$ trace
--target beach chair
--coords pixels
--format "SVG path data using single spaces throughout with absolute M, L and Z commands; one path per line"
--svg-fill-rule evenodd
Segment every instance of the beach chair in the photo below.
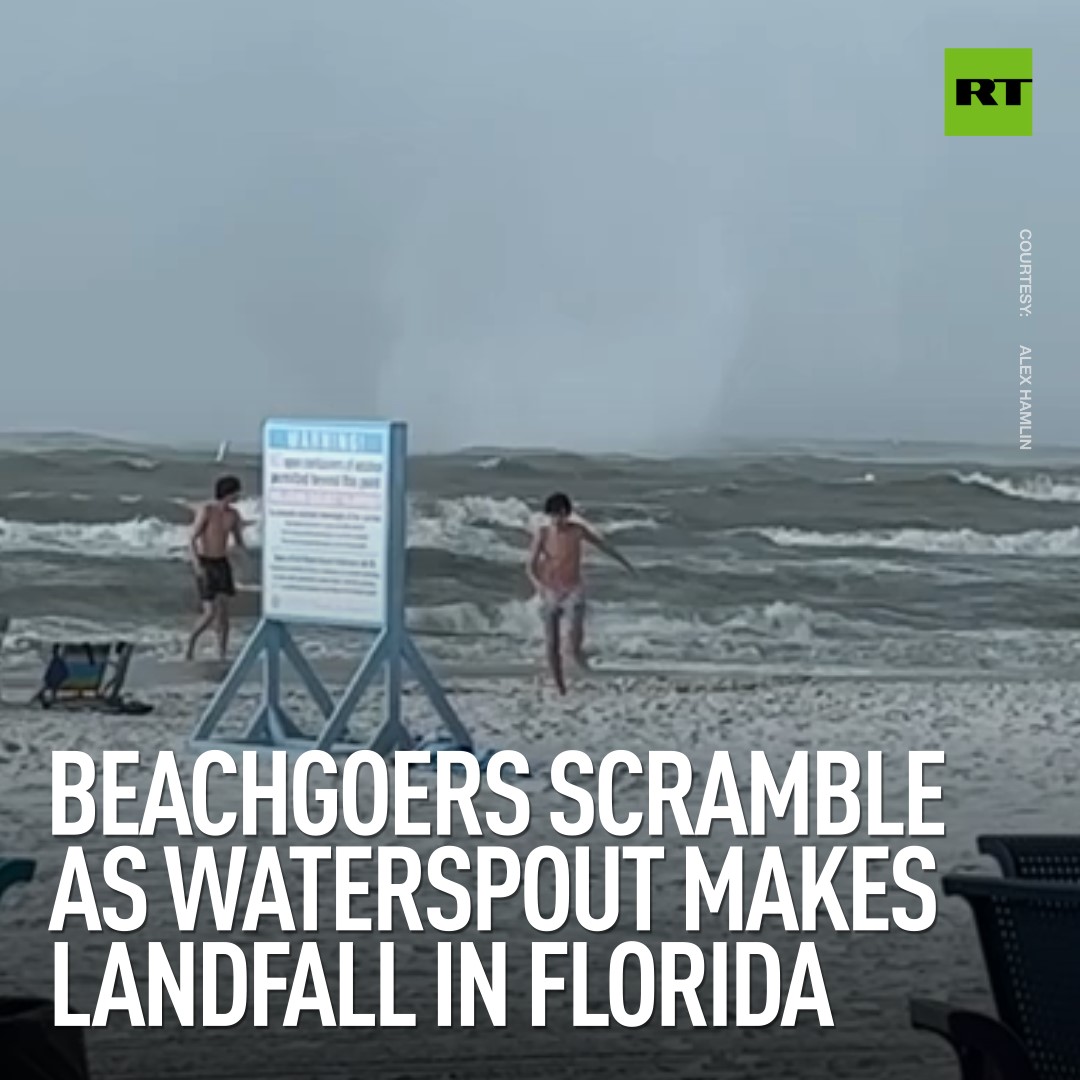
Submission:
M 27 997 L 0 997 L 0 1060 L 3 1064 L 3 1075 L 14 1080 L 89 1080 L 90 1074 L 82 1030 L 74 1027 L 56 1027 L 54 1020 L 55 1003 L 46 999 Z
M 982 836 L 977 839 L 980 853 L 995 858 L 1006 878 L 1080 883 L 1080 836 L 1027 834 Z
M 90 1080 L 84 1037 L 80 1029 L 56 1026 L 54 1021 L 55 1003 L 46 999 L 27 997 L 0 997 L 0 1063 L 5 1077 L 41 1080 Z M 35 867 L 33 859 L 0 857 L 0 895 L 12 884 L 32 880 Z
M 5 857 L 0 856 L 0 896 L 13 884 L 30 881 L 33 876 L 35 865 L 33 860 L 23 858 Z
M 124 642 L 105 644 L 54 643 L 42 680 L 42 684 L 31 701 L 45 708 L 64 707 L 107 712 L 122 715 L 143 715 L 152 711 L 152 706 L 134 701 L 124 696 L 123 691 L 134 649 L 134 645 Z
M 912 1000 L 910 1014 L 913 1027 L 934 1032 L 949 1041 L 958 1056 L 963 1080 L 1080 1080 L 1080 964 L 1080 884 L 950 874 L 943 881 L 945 895 L 963 897 L 973 910 L 998 1017 L 934 1001 Z

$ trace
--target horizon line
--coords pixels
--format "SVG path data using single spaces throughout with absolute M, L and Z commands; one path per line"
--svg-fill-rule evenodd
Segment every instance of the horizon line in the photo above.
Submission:
M 995 442 L 919 438 L 874 437 L 849 437 L 845 438 L 794 434 L 790 435 L 724 436 L 708 449 L 662 452 L 611 448 L 586 450 L 581 448 L 536 444 L 463 444 L 440 450 L 410 450 L 410 456 L 424 457 L 482 453 L 515 453 L 584 456 L 616 456 L 673 460 L 710 457 L 743 444 L 758 446 L 794 444 L 813 444 L 839 446 L 956 447 L 1000 452 L 1021 451 L 1018 446 L 1009 447 Z M 174 450 L 215 451 L 224 443 L 229 443 L 242 453 L 259 453 L 260 439 L 212 438 L 172 441 L 150 437 L 112 435 L 85 429 L 22 429 L 0 429 L 0 442 L 23 438 L 59 441 L 65 439 L 92 441 L 134 448 L 156 448 Z M 1045 443 L 1035 451 L 1080 451 L 1080 443 Z

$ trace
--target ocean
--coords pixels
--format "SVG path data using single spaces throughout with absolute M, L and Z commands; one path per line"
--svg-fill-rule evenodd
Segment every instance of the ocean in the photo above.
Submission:
M 812 445 L 730 447 L 708 459 L 668 460 L 486 450 L 412 460 L 409 620 L 433 657 L 466 661 L 449 675 L 448 689 L 479 747 L 519 750 L 534 771 L 527 788 L 535 822 L 511 847 L 567 843 L 551 830 L 548 815 L 567 806 L 550 784 L 554 752 L 679 751 L 691 761 L 698 795 L 717 747 L 743 762 L 764 748 L 774 765 L 808 749 L 883 754 L 893 768 L 914 748 L 946 753 L 938 813 L 947 830 L 924 840 L 934 859 L 929 881 L 950 870 L 977 868 L 980 833 L 1065 832 L 1075 826 L 1078 755 L 1074 629 L 1080 573 L 1080 451 L 1023 459 L 968 447 Z M 949 1080 L 957 1070 L 946 1043 L 909 1027 L 908 1000 L 914 994 L 987 1007 L 988 987 L 973 922 L 963 901 L 939 895 L 936 924 L 926 932 L 851 933 L 821 927 L 813 933 L 837 1025 L 757 1028 L 661 1027 L 574 1028 L 564 1000 L 543 1029 L 531 1026 L 530 928 L 509 915 L 495 928 L 508 945 L 508 1026 L 465 1031 L 433 1024 L 435 936 L 395 926 L 397 1000 L 422 1016 L 417 1029 L 281 1028 L 279 1002 L 268 1027 L 133 1028 L 122 1017 L 85 1034 L 93 1075 L 135 1080 L 153 1077 L 353 1077 L 359 1060 L 370 1077 L 618 1077 L 663 1075 L 820 1080 L 874 1075 L 886 1080 Z M 49 637 L 125 635 L 160 657 L 178 657 L 196 604 L 184 553 L 192 503 L 205 497 L 220 470 L 213 452 L 60 439 L 0 445 L 0 611 L 12 617 L 3 669 L 31 664 Z M 154 712 L 138 719 L 32 708 L 7 685 L 0 754 L 5 852 L 34 854 L 35 881 L 5 893 L 0 992 L 54 996 L 51 915 L 67 847 L 52 835 L 52 751 L 139 750 L 129 782 L 146 791 L 156 750 L 183 747 L 215 684 L 203 665 L 150 664 L 159 676 L 136 687 Z M 545 495 L 559 488 L 642 569 L 633 577 L 597 557 L 590 560 L 590 642 L 608 677 L 574 677 L 565 699 L 534 674 L 495 669 L 539 659 L 539 626 L 523 573 L 529 526 Z M 668 828 L 651 889 L 652 924 L 591 935 L 589 984 L 602 999 L 611 951 L 630 937 L 654 950 L 687 938 L 682 848 L 692 841 Z M 167 827 L 132 839 L 147 859 L 145 926 L 124 938 L 137 955 L 161 941 L 173 956 L 181 945 L 161 846 L 176 841 L 189 861 L 206 837 L 178 837 Z M 62 936 L 72 945 L 71 1000 L 77 1010 L 93 1009 L 106 966 L 111 935 L 81 932 L 76 918 Z M 258 460 L 240 455 L 227 463 L 252 494 L 242 505 L 259 543 Z M 773 916 L 752 937 L 774 946 L 787 974 L 799 938 Z M 414 735 L 439 731 L 431 706 L 410 694 L 404 716 Z M 600 896 L 605 832 L 595 828 L 579 842 L 592 848 L 590 895 Z M 323 633 L 304 642 L 311 653 L 357 653 L 355 637 Z M 692 842 L 715 869 L 733 838 L 723 827 Z M 789 867 L 799 866 L 804 839 L 785 827 L 768 832 Z M 329 900 L 311 937 L 332 957 L 339 944 Z M 96 875 L 115 839 L 93 831 L 81 841 Z M 640 809 L 640 793 L 629 780 L 613 786 L 616 816 Z M 902 767 L 888 792 L 893 818 L 909 804 Z M 310 731 L 313 708 L 298 687 L 286 699 Z M 425 860 L 445 839 L 432 834 L 404 839 Z M 376 694 L 349 729 L 368 738 L 378 702 Z M 855 875 L 844 870 L 835 879 L 841 903 L 853 903 Z M 238 697 L 235 720 L 249 722 L 257 690 Z M 877 899 L 884 914 L 905 899 L 891 883 Z M 374 918 L 380 903 L 372 889 L 353 912 Z M 844 844 L 881 845 L 864 824 Z M 701 943 L 737 938 L 715 922 Z M 355 844 L 341 825 L 320 844 Z M 215 809 L 236 809 L 238 795 L 217 792 Z M 458 830 L 453 839 L 471 854 L 481 841 Z M 422 912 L 438 899 L 427 884 L 416 896 Z M 293 828 L 277 845 L 311 842 Z M 221 860 L 233 834 L 210 840 Z M 360 952 L 371 957 L 374 937 L 359 935 Z M 258 559 L 239 576 L 254 582 Z M 434 820 L 435 799 L 418 811 Z M 476 893 L 475 869 L 462 879 Z
M 547 493 L 568 491 L 582 515 L 615 542 L 642 571 L 632 578 L 597 554 L 589 559 L 590 643 L 599 664 L 781 663 L 812 668 L 840 663 L 890 671 L 929 666 L 996 668 L 1071 665 L 1080 585 L 1080 450 L 1030 457 L 971 446 L 813 444 L 730 446 L 708 458 L 667 460 L 492 449 L 414 458 L 410 464 L 409 619 L 434 653 L 452 658 L 517 662 L 534 656 L 540 630 L 522 568 L 530 527 Z M 224 468 L 239 474 L 249 495 L 241 505 L 257 557 L 237 566 L 240 580 L 257 582 L 260 506 L 258 456 L 238 453 L 219 466 L 213 450 L 183 450 L 74 437 L 8 437 L 0 443 L 0 611 L 12 619 L 6 650 L 30 654 L 52 637 L 124 635 L 162 658 L 177 655 L 197 604 L 184 553 L 192 510 Z M 310 644 L 333 654 L 355 649 L 352 638 L 323 634 Z

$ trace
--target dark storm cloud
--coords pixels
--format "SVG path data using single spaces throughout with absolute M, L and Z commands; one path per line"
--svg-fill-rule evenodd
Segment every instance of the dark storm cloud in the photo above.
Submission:
M 3 427 L 77 428 L 178 440 L 251 437 L 265 413 L 396 414 L 411 420 L 418 445 L 521 443 L 668 451 L 707 448 L 722 439 L 753 434 L 1015 440 L 1017 232 L 1035 232 L 1039 441 L 1070 441 L 1079 374 L 1068 358 L 1076 326 L 1068 284 L 1077 242 L 1074 55 L 1080 14 L 1065 4 L 902 5 L 693 2 L 415 2 L 103 2 L 59 9 L 26 1 L 6 5 L 0 48 L 0 113 L 5 142 L 0 207 L 0 344 L 4 357 Z M 1031 139 L 947 139 L 942 135 L 941 70 L 945 45 L 1030 45 L 1036 49 L 1036 136 Z

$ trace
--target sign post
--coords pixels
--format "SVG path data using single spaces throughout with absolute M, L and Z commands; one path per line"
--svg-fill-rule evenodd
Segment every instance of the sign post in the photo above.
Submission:
M 335 753 L 364 748 L 384 754 L 412 743 L 402 717 L 402 692 L 406 667 L 419 684 L 453 739 L 465 748 L 473 742 L 407 630 L 405 619 L 406 571 L 406 426 L 397 422 L 375 422 L 267 420 L 263 432 L 263 490 L 262 617 L 197 724 L 190 743 L 199 748 L 223 745 L 214 735 L 243 683 L 261 659 L 263 671 L 263 700 L 240 738 L 227 740 L 249 748 L 319 749 Z M 377 631 L 377 637 L 336 703 L 294 640 L 290 626 L 306 625 Z M 381 672 L 386 683 L 383 721 L 366 747 L 346 740 L 346 728 L 361 699 Z M 282 660 L 294 669 L 323 717 L 322 727 L 314 734 L 303 731 L 288 714 L 281 697 Z

